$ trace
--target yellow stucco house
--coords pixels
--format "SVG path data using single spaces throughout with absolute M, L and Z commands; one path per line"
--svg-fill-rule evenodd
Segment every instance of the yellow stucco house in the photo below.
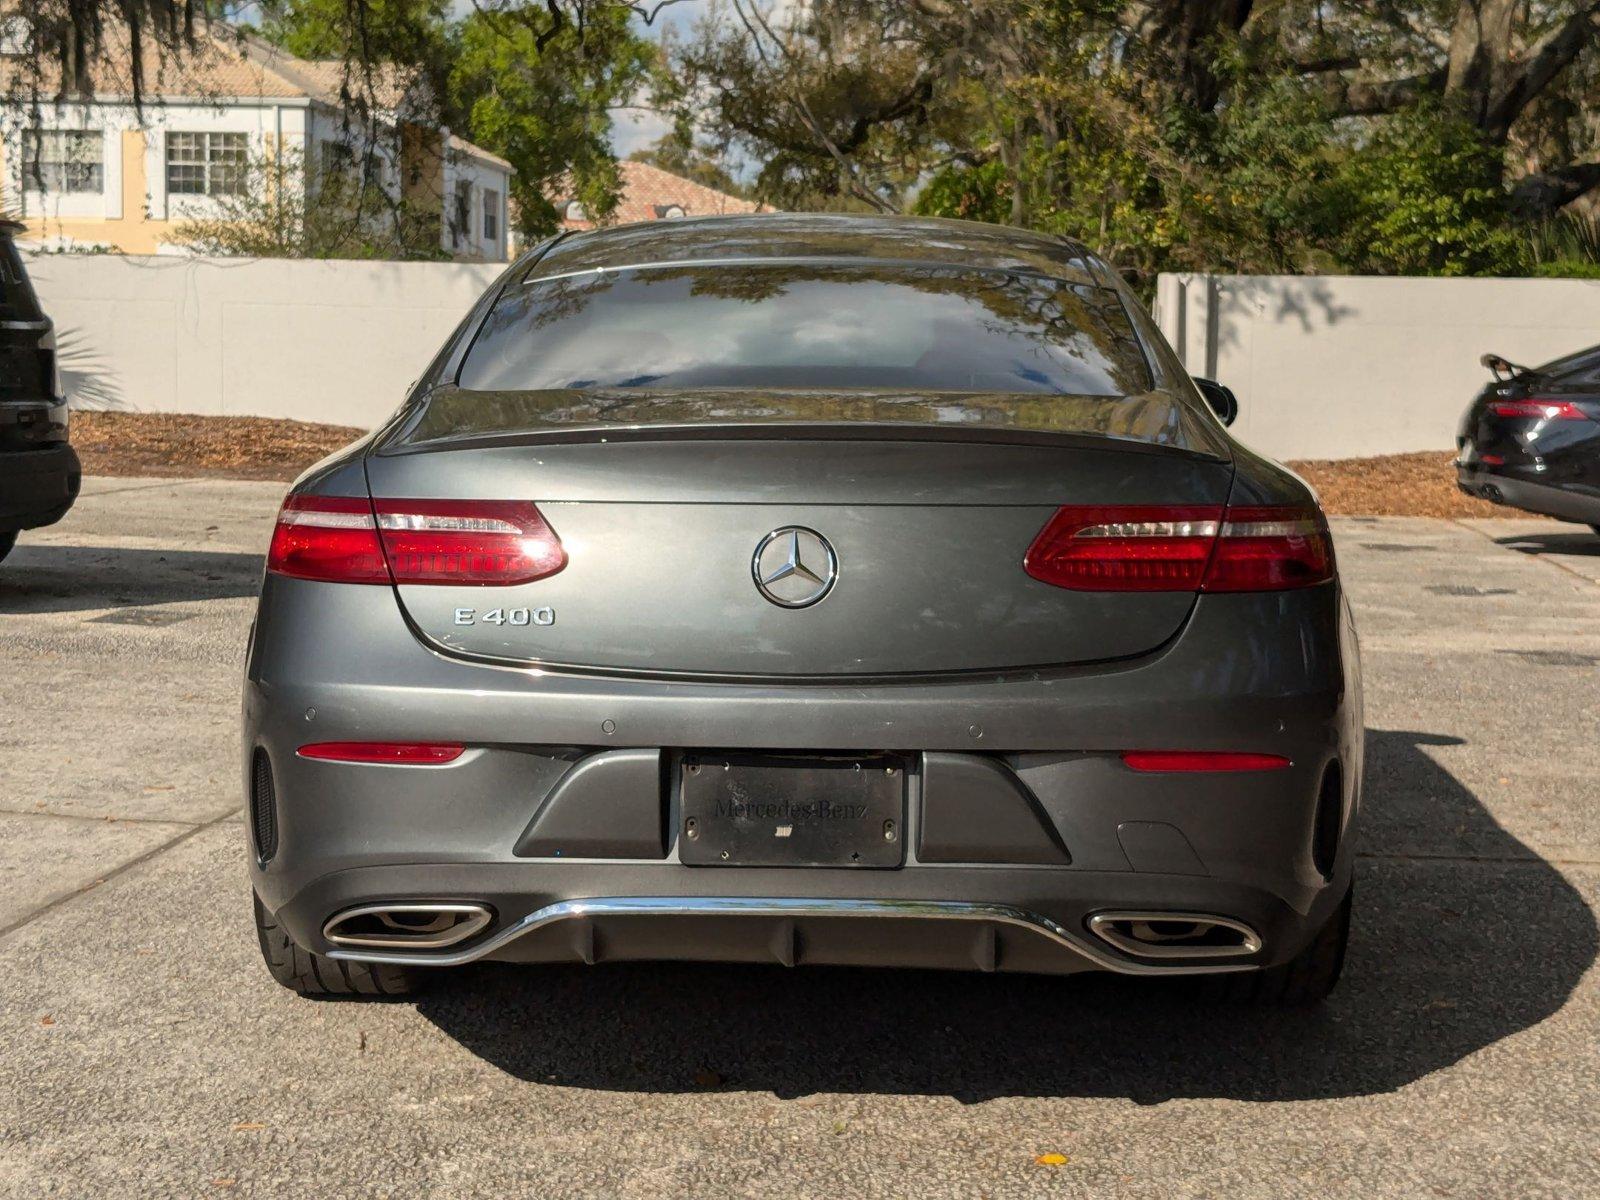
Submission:
M 384 71 L 373 89 L 373 121 L 362 122 L 349 111 L 344 63 L 300 59 L 246 31 L 214 21 L 201 26 L 196 49 L 171 62 L 146 54 L 144 96 L 140 110 L 131 102 L 129 50 L 112 48 L 93 68 L 93 99 L 35 99 L 34 93 L 54 94 L 54 80 L 27 80 L 13 18 L 0 49 L 0 208 L 28 228 L 17 240 L 46 249 L 105 250 L 133 254 L 183 252 L 174 235 L 185 221 L 225 218 L 228 197 L 251 185 L 248 164 L 292 147 L 306 172 L 346 168 L 358 156 L 389 193 L 438 212 L 441 250 L 463 261 L 505 261 L 508 256 L 507 204 L 512 165 L 423 118 L 429 107 L 418 82 Z

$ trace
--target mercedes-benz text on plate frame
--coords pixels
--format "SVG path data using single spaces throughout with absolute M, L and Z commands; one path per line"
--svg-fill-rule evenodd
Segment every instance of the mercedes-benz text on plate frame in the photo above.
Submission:
M 773 530 L 760 541 L 753 556 L 752 571 L 757 588 L 766 599 L 781 607 L 802 608 L 818 603 L 829 593 L 838 577 L 838 561 L 833 547 L 822 535 L 806 527 L 789 526 Z
M 1325 516 L 1303 481 L 1236 444 L 1112 268 L 1070 239 L 965 222 L 820 213 L 645 222 L 566 234 L 528 253 L 480 300 L 392 420 L 299 479 L 278 515 L 247 660 L 242 760 L 258 938 L 272 976 L 302 993 L 397 994 L 470 960 L 589 963 L 649 959 L 1052 973 L 1206 974 L 1225 996 L 1295 1003 L 1321 998 L 1338 978 L 1349 921 L 1364 728 L 1356 642 Z

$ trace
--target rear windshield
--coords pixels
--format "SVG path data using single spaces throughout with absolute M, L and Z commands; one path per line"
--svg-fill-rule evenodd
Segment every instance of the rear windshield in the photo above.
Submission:
M 584 273 L 546 279 L 510 291 L 497 302 L 463 364 L 458 383 L 471 390 L 639 389 L 830 389 L 1126 395 L 1150 390 L 1150 371 L 1128 317 L 1115 292 L 1024 273 L 870 264 L 838 265 L 725 263 Z
M 1559 378 L 1592 376 L 1600 371 L 1600 349 L 1592 346 L 1582 350 L 1559 358 L 1532 369 L 1532 374 L 1546 378 Z

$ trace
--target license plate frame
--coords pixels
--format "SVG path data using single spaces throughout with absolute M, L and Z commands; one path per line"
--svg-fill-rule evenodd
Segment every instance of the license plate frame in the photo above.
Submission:
M 696 866 L 817 867 L 852 869 L 891 869 L 903 866 L 907 767 L 905 759 L 894 755 L 807 755 L 695 752 L 684 755 L 679 771 L 678 840 L 680 862 Z

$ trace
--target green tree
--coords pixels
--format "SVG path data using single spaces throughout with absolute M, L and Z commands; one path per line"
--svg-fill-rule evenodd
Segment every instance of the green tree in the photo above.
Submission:
M 265 0 L 263 32 L 295 54 L 345 63 L 347 92 L 361 117 L 369 111 L 362 105 L 391 63 L 426 80 L 439 120 L 512 163 L 517 171 L 510 184 L 516 221 L 524 235 L 539 236 L 553 231 L 560 217 L 550 199 L 554 190 L 579 201 L 600 221 L 614 210 L 621 184 L 609 138 L 612 111 L 670 83 L 662 75 L 660 48 L 638 31 L 639 8 L 616 0 L 482 0 L 461 20 L 453 20 L 445 0 Z
M 1527 226 L 1600 185 L 1600 135 L 1592 121 L 1600 70 L 1600 0 L 1389 0 L 1378 6 L 1359 0 L 1143 0 L 1116 5 L 1080 0 L 816 0 L 775 23 L 750 0 L 730 0 L 732 13 L 677 54 L 680 70 L 709 99 L 710 125 L 764 167 L 756 182 L 762 199 L 810 204 L 845 195 L 863 207 L 999 219 L 1080 237 L 1144 279 L 1159 269 L 1496 271 L 1521 269 L 1528 249 Z
M 1376 127 L 1371 138 L 1344 162 L 1338 183 L 1350 198 L 1350 219 L 1344 222 L 1336 242 L 1339 260 L 1348 270 L 1377 273 L 1461 275 L 1517 272 L 1528 257 L 1528 247 L 1509 221 L 1507 193 L 1501 184 L 1502 154 L 1469 122 L 1425 103 L 1401 112 Z
M 560 218 L 550 193 L 581 201 L 593 218 L 603 221 L 616 208 L 621 182 L 609 137 L 611 114 L 659 82 L 660 57 L 655 44 L 637 33 L 630 5 L 590 5 L 583 22 L 539 20 L 531 9 L 476 9 L 457 32 L 449 86 L 452 108 L 464 115 L 464 126 L 472 140 L 511 161 L 518 171 L 510 184 L 522 232 L 533 237 L 554 231 Z

